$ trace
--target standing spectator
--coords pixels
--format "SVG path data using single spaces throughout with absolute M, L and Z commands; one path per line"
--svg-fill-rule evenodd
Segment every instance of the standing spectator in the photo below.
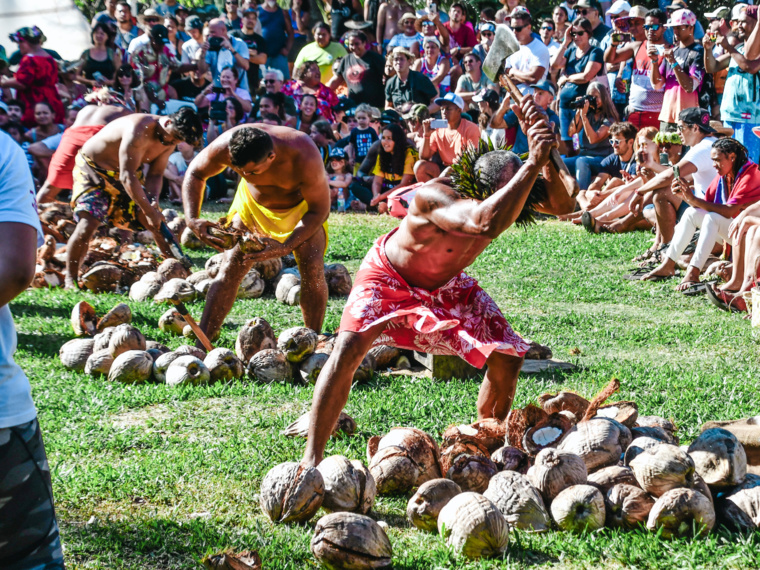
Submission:
M 670 5 L 669 5 L 664 8 L 667 14 L 668 18 L 671 18 L 676 11 L 683 9 L 689 9 L 688 3 L 684 0 L 673 0 Z M 748 5 L 743 3 L 734 4 L 732 11 L 731 27 L 733 32 L 735 20 L 738 15 L 738 11 L 741 10 Z M 704 37 L 705 33 L 703 28 L 699 21 L 697 20 L 694 26 L 694 39 L 699 41 Z M 667 28 L 665 35 L 665 41 L 669 44 L 675 45 L 677 41 L 671 28 Z M 662 2 L 667 0 L 661 0 Z
M 124 58 L 131 41 L 143 33 L 138 26 L 134 23 L 129 3 L 125 1 L 119 1 L 116 7 L 116 22 L 115 26 L 116 32 L 115 42 L 116 47 L 120 48 Z
M 357 126 L 351 130 L 349 137 L 349 144 L 350 152 L 356 165 L 360 165 L 366 157 L 371 147 L 379 138 L 378 133 L 370 126 L 371 118 L 371 107 L 366 104 L 361 104 L 355 108 L 355 115 Z
M 428 37 L 438 39 L 442 52 L 448 52 L 450 40 L 449 30 L 443 24 L 441 20 L 440 14 L 437 10 L 431 14 L 424 14 L 416 19 L 414 25 L 415 29 L 422 35 L 422 41 L 421 45 L 424 50 L 424 44 Z
M 217 87 L 221 86 L 219 76 L 223 69 L 230 66 L 234 66 L 236 75 L 240 80 L 239 86 L 244 89 L 249 90 L 247 74 L 243 73 L 249 69 L 250 65 L 248 48 L 243 40 L 228 36 L 227 27 L 222 19 L 214 19 L 209 22 L 208 29 L 209 35 L 208 40 L 201 45 L 201 51 L 198 60 L 199 69 L 203 72 L 210 69 L 213 82 Z
M 160 24 L 161 18 L 154 8 L 147 8 L 144 12 L 138 19 L 141 23 L 144 33 L 139 35 L 130 42 L 127 51 L 127 60 L 131 63 L 132 54 L 137 50 L 143 48 L 150 43 L 150 38 L 148 33 L 153 26 Z
M 77 81 L 92 88 L 113 85 L 116 71 L 121 65 L 122 55 L 120 50 L 109 47 L 114 38 L 114 28 L 105 23 L 96 23 L 91 30 L 91 40 L 94 46 L 85 50 L 80 57 L 81 64 L 78 69 Z
M 340 62 L 335 75 L 330 81 L 327 86 L 335 91 L 342 83 L 347 85 L 349 98 L 356 103 L 367 103 L 375 107 L 384 107 L 384 96 L 383 77 L 385 62 L 382 56 L 376 52 L 368 50 L 366 35 L 362 32 L 353 30 L 345 34 L 345 45 L 349 52 Z
M 500 2 L 503 6 L 495 15 L 496 23 L 508 23 L 510 17 L 513 12 L 516 8 L 520 6 L 525 7 L 525 0 L 500 0 Z
M 413 106 L 410 110 L 404 117 L 406 124 L 407 135 L 409 140 L 413 143 L 415 147 L 421 147 L 423 140 L 423 122 L 431 117 L 427 106 L 420 104 L 418 104 Z
M 573 21 L 580 16 L 577 10 L 576 0 L 565 0 L 558 5 L 564 10 L 565 16 L 565 22 L 568 23 Z M 558 36 L 556 41 L 561 41 L 564 36 Z
M 186 31 L 186 23 L 187 19 L 190 15 L 190 12 L 188 8 L 182 5 L 178 5 L 177 9 L 174 16 L 177 20 L 178 31 L 177 32 L 178 37 L 182 40 L 183 43 L 191 39 L 191 37 Z
M 325 13 L 329 12 L 332 25 L 331 31 L 334 38 L 341 38 L 343 34 L 347 31 L 346 23 L 352 20 L 355 15 L 360 15 L 364 13 L 360 0 L 323 0 L 325 5 Z
M 611 32 L 611 28 L 604 24 L 600 16 L 600 8 L 596 0 L 580 0 L 577 4 L 576 9 L 577 12 L 576 16 L 581 16 L 589 21 L 591 25 L 591 39 L 595 40 L 597 48 L 607 34 Z
M 293 80 L 288 81 L 282 88 L 282 93 L 293 98 L 299 107 L 304 96 L 309 95 L 314 96 L 317 102 L 317 108 L 322 117 L 331 122 L 335 120 L 333 108 L 339 104 L 339 100 L 335 93 L 324 85 L 320 80 L 320 71 L 319 67 L 315 61 L 306 61 L 301 66 L 296 69 Z
M 392 62 L 395 75 L 386 81 L 385 90 L 386 108 L 394 108 L 401 109 L 405 106 L 410 107 L 414 104 L 419 103 L 430 107 L 432 100 L 437 96 L 438 91 L 434 84 L 423 74 L 410 68 L 414 58 L 413 53 L 403 47 L 395 47 L 390 57 Z
M 397 47 L 402 47 L 414 54 L 419 54 L 421 50 L 422 34 L 415 29 L 416 17 L 414 13 L 408 12 L 401 16 L 398 23 L 401 31 L 392 37 L 386 47 L 387 51 L 391 52 Z
M 469 107 L 473 109 L 477 109 L 477 104 L 472 103 L 472 97 L 481 90 L 494 85 L 481 69 L 482 64 L 479 58 L 474 54 L 470 53 L 463 57 L 462 62 L 465 70 L 464 74 L 460 76 L 454 93 L 460 96 Z
M 530 13 L 526 8 L 518 7 L 512 13 L 510 20 L 510 26 L 521 46 L 519 51 L 509 56 L 504 63 L 505 72 L 518 87 L 523 94 L 532 94 L 531 85 L 545 78 L 547 71 L 550 67 L 550 61 L 549 50 L 540 39 L 533 37 L 531 28 L 532 20 Z
M 295 67 L 294 63 L 299 53 L 308 42 L 310 21 L 310 7 L 309 0 L 290 0 L 290 6 L 288 13 L 293 30 L 294 36 L 293 42 L 288 55 L 288 60 L 291 70 Z
M 377 27 L 376 38 L 382 53 L 386 53 L 386 48 L 391 39 L 398 33 L 398 23 L 403 14 L 408 13 L 414 13 L 413 7 L 404 0 L 389 0 L 380 4 L 377 19 Z M 333 27 L 333 37 L 341 37 L 336 34 L 335 24 Z
M 495 26 L 494 22 L 489 22 L 488 21 L 480 24 L 478 28 L 479 44 L 473 49 L 473 53 L 481 59 L 481 62 L 484 62 L 487 55 L 493 42 L 495 34 Z
M 208 125 L 207 136 L 207 140 L 209 144 L 215 140 L 218 136 L 227 131 L 244 122 L 245 117 L 245 113 L 239 100 L 231 96 L 224 102 L 225 120 L 210 120 Z
M 699 92 L 704 76 L 704 66 L 703 47 L 694 41 L 694 26 L 697 17 L 690 11 L 684 9 L 675 11 L 666 26 L 673 29 L 678 46 L 673 49 L 665 49 L 663 61 L 658 66 L 653 64 L 660 61 L 655 45 L 650 48 L 649 54 L 652 61 L 650 79 L 655 88 L 664 88 L 663 106 L 659 118 L 662 130 L 673 130 L 680 113 L 687 108 L 699 107 Z
M 267 67 L 281 70 L 286 80 L 290 75 L 287 57 L 293 44 L 294 34 L 290 19 L 284 10 L 278 6 L 276 0 L 265 0 L 264 4 L 258 6 L 259 17 L 262 27 L 262 35 L 265 39 L 267 59 Z
M 420 9 L 416 11 L 416 15 L 420 17 L 428 16 L 432 19 L 433 17 L 437 17 L 441 23 L 445 23 L 449 20 L 448 15 L 444 12 L 439 11 L 440 5 L 437 0 L 425 0 L 425 7 Z
M 180 6 L 176 0 L 164 0 L 164 2 L 159 3 L 154 6 L 155 10 L 161 17 L 165 17 L 170 16 L 175 17 L 178 10 Z
M 444 95 L 450 91 L 450 78 L 449 74 L 450 66 L 449 58 L 441 53 L 441 46 L 437 38 L 433 37 L 426 37 L 423 42 L 423 56 L 414 62 L 412 69 L 421 73 L 429 79 L 437 89 L 440 96 Z
M 451 36 L 450 45 L 450 54 L 458 61 L 462 59 L 464 55 L 469 54 L 477 44 L 477 40 L 475 33 L 471 27 L 467 25 L 466 10 L 465 5 L 459 2 L 454 2 L 449 9 L 449 21 L 444 24 Z
M 323 22 L 318 22 L 313 26 L 312 31 L 315 41 L 304 46 L 300 51 L 295 59 L 294 68 L 298 68 L 306 61 L 316 61 L 319 67 L 321 76 L 321 82 L 326 84 L 332 79 L 333 75 L 332 67 L 334 62 L 338 59 L 347 55 L 347 52 L 341 44 L 333 40 L 331 33 L 330 26 Z
M 268 114 L 274 115 L 278 117 L 283 125 L 295 127 L 296 122 L 295 117 L 297 110 L 295 110 L 293 115 L 286 114 L 285 105 L 285 96 L 281 93 L 270 93 L 266 92 L 259 98 L 258 113 L 260 118 Z
M 181 63 L 190 63 L 197 60 L 199 51 L 203 42 L 203 21 L 197 16 L 190 16 L 186 21 L 185 27 L 190 38 L 183 43 L 181 53 Z
M 420 182 L 426 182 L 439 176 L 441 172 L 441 167 L 449 167 L 468 145 L 477 145 L 480 138 L 479 128 L 474 123 L 462 118 L 462 113 L 465 107 L 462 97 L 454 93 L 450 93 L 443 97 L 435 100 L 435 104 L 440 105 L 443 119 L 447 121 L 447 127 L 438 129 L 432 129 L 431 124 L 432 119 L 426 120 L 423 124 L 423 143 L 420 152 L 421 160 L 417 162 L 414 169 L 416 178 Z M 438 161 L 434 163 L 433 158 L 437 153 Z
M 220 75 L 220 79 L 221 87 L 216 87 L 211 82 L 195 99 L 195 104 L 198 110 L 209 107 L 215 103 L 220 103 L 232 99 L 236 99 L 240 104 L 246 114 L 251 112 L 252 108 L 252 103 L 250 93 L 245 89 L 238 87 L 238 83 L 234 68 L 228 67 L 223 70 Z
M 116 12 L 118 3 L 117 0 L 105 0 L 104 2 L 105 10 L 96 13 L 93 17 L 90 24 L 92 28 L 98 23 L 104 23 L 110 25 L 115 26 L 118 21 Z
M 265 47 L 265 41 L 263 37 L 255 31 L 258 21 L 258 11 L 253 7 L 248 7 L 243 10 L 242 23 L 242 29 L 231 31 L 230 36 L 237 38 L 243 41 L 248 48 L 249 56 L 249 66 L 246 72 L 249 92 L 253 94 L 258 90 L 260 82 L 260 66 L 265 64 L 267 59 Z
M 413 147 L 408 143 L 404 129 L 399 124 L 389 124 L 383 127 L 381 138 L 381 146 L 375 166 L 372 171 L 374 178 L 372 186 L 372 198 L 369 205 L 376 208 L 380 214 L 387 213 L 387 199 L 391 192 L 399 188 L 408 186 L 414 182 L 414 167 L 417 155 Z
M 555 24 L 551 18 L 545 18 L 541 23 L 539 34 L 542 41 L 547 48 L 549 52 L 550 59 L 554 57 L 560 50 L 560 45 L 554 38 Z
M 242 24 L 238 9 L 239 4 L 238 0 L 225 0 L 225 14 L 223 18 L 226 27 L 229 32 L 240 29 Z
M 555 27 L 554 34 L 554 39 L 559 43 L 564 42 L 565 34 L 571 23 L 576 18 L 569 18 L 567 9 L 560 5 L 560 6 L 555 7 L 552 13 L 552 18 Z
M 25 110 L 21 121 L 26 128 L 34 125 L 34 109 L 37 102 L 46 101 L 50 104 L 53 110 L 56 123 L 62 123 L 64 119 L 64 108 L 56 89 L 56 84 L 58 80 L 58 64 L 42 47 L 45 38 L 41 30 L 37 26 L 21 28 L 9 36 L 12 41 L 17 44 L 22 57 L 17 70 L 13 78 L 5 77 L 0 78 L 0 86 L 4 89 L 13 88 L 17 90 L 17 97 L 23 104 Z
M 617 0 L 611 9 L 616 9 L 627 16 L 621 16 L 613 20 L 614 31 L 602 41 L 602 47 L 605 51 L 605 61 L 608 65 L 608 84 L 612 95 L 612 99 L 621 117 L 625 116 L 629 98 L 630 84 L 633 74 L 634 56 L 637 50 L 646 39 L 646 34 L 644 27 L 647 9 L 641 6 L 630 7 L 624 0 Z M 617 34 L 626 32 L 630 34 L 630 41 L 623 43 Z M 618 55 L 620 51 L 624 52 L 623 56 Z
M 551 66 L 553 71 L 564 70 L 564 75 L 558 80 L 559 96 L 559 111 L 561 140 L 566 146 L 566 153 L 570 153 L 572 149 L 570 143 L 572 136 L 569 132 L 570 126 L 575 116 L 575 111 L 571 105 L 573 101 L 586 94 L 589 84 L 595 78 L 603 74 L 603 64 L 604 56 L 603 51 L 591 44 L 591 22 L 585 18 L 577 18 L 566 32 L 563 44 L 552 62 Z

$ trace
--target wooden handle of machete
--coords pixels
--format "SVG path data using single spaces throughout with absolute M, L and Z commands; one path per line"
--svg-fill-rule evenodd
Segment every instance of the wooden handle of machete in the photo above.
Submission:
M 570 173 L 559 153 L 558 149 L 552 148 L 550 152 L 550 160 L 558 172 L 561 181 L 569 196 L 574 197 L 579 193 L 579 186 L 575 178 Z M 522 94 L 508 75 L 504 74 L 499 78 L 504 80 L 503 86 L 505 86 L 513 100 L 520 106 L 524 98 Z
M 206 350 L 210 352 L 214 348 L 210 341 L 206 335 L 190 314 L 184 303 L 179 302 L 174 305 L 187 323 L 188 323 L 198 339 L 203 345 Z

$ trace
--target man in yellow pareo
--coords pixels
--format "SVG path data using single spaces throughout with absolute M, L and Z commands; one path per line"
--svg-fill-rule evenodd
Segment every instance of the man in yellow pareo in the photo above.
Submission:
M 219 274 L 209 290 L 200 326 L 211 339 L 216 336 L 233 305 L 240 284 L 255 262 L 294 253 L 301 276 L 301 307 L 305 325 L 320 333 L 325 312 L 328 293 L 324 273 L 324 254 L 327 244 L 327 220 L 330 209 L 330 191 L 321 155 L 309 136 L 294 129 L 260 124 L 245 124 L 226 131 L 191 161 L 185 176 L 182 190 L 185 215 L 191 230 L 204 242 L 222 252 L 222 241 L 207 232 L 213 223 L 199 218 L 206 181 L 229 167 L 242 176 L 228 218 L 234 227 L 257 233 L 266 247 L 262 252 L 244 254 L 238 246 L 226 252 Z

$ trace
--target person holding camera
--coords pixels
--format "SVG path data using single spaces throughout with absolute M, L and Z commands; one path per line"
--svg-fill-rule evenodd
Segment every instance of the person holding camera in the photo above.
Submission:
M 233 97 L 229 97 L 223 102 L 224 106 L 224 120 L 210 120 L 207 131 L 207 141 L 210 145 L 220 134 L 231 129 L 236 126 L 245 122 L 245 114 L 239 101 Z
M 213 85 L 221 87 L 220 77 L 221 73 L 226 67 L 234 66 L 235 74 L 239 79 L 239 87 L 248 91 L 248 79 L 245 73 L 250 67 L 249 52 L 247 45 L 243 40 L 228 36 L 227 28 L 223 19 L 217 18 L 210 21 L 208 27 L 209 36 L 207 41 L 201 44 L 200 54 L 198 58 L 198 65 L 201 72 L 211 71 Z
M 225 109 L 227 100 L 231 98 L 237 100 L 241 106 L 245 114 L 251 113 L 252 103 L 250 92 L 237 86 L 237 78 L 233 67 L 228 67 L 221 71 L 219 78 L 222 86 L 217 86 L 211 83 L 195 98 L 195 105 L 199 110 L 210 106 L 209 113 L 210 122 L 223 121 L 226 114 Z
M 574 107 L 572 103 L 585 95 L 591 81 L 598 76 L 603 76 L 604 52 L 590 43 L 592 28 L 590 21 L 582 17 L 576 19 L 566 32 L 563 44 L 551 63 L 552 72 L 563 71 L 564 75 L 558 80 L 559 94 L 559 111 L 561 140 L 565 147 L 564 151 L 569 156 L 575 154 L 572 143 L 572 134 L 569 130 L 577 115 L 577 111 L 583 104 Z

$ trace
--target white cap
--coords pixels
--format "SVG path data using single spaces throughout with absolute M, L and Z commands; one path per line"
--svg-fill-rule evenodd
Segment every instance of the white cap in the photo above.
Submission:
M 608 10 L 607 9 L 607 14 L 613 15 L 617 15 L 623 12 L 630 12 L 632 6 L 625 0 L 616 0 Z
M 434 101 L 436 105 L 441 105 L 445 103 L 452 103 L 457 106 L 460 110 L 464 110 L 465 104 L 463 98 L 457 94 L 453 92 L 449 92 L 443 97 L 436 98 Z
M 745 11 L 749 4 L 743 3 L 739 3 L 734 5 L 732 9 L 731 18 L 733 20 L 738 20 L 739 16 Z

